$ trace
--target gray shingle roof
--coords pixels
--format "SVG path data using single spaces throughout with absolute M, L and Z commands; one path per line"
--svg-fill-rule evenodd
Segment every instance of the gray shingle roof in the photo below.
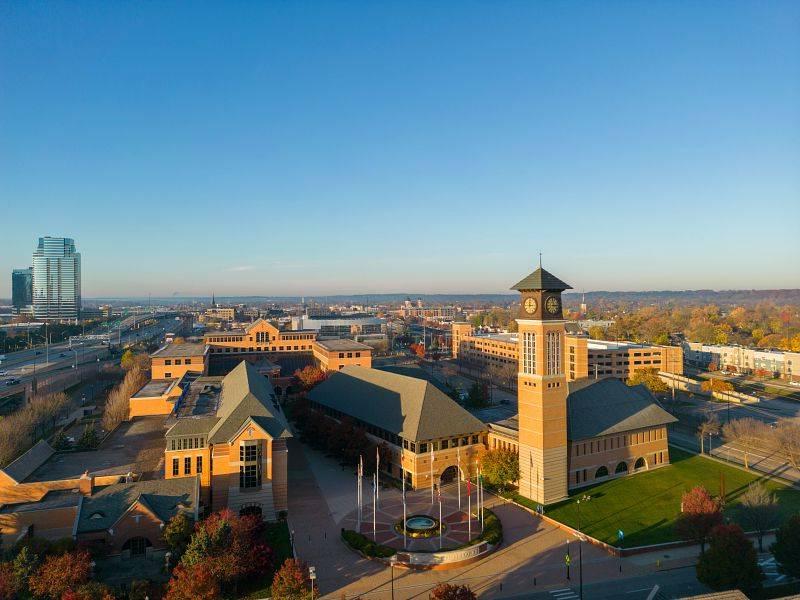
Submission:
M 40 440 L 31 448 L 3 469 L 1 470 L 19 484 L 22 482 L 53 455 L 55 451 L 46 441 Z
M 167 431 L 166 438 L 182 436 L 208 434 L 218 422 L 219 418 L 213 417 L 191 418 L 192 417 L 178 419 L 176 423 Z
M 97 490 L 90 496 L 85 497 L 81 507 L 77 529 L 77 533 L 105 530 L 113 526 L 120 517 L 139 499 L 159 517 L 162 521 L 166 522 L 179 511 L 194 513 L 198 500 L 196 496 L 198 487 L 195 477 L 151 480 L 110 485 Z
M 227 442 L 236 434 L 249 417 L 259 417 L 258 423 L 273 438 L 292 437 L 282 412 L 273 403 L 273 388 L 268 379 L 262 375 L 249 363 L 243 361 L 223 378 L 220 402 L 216 415 L 219 419 L 209 433 L 209 443 Z
M 578 440 L 614 434 L 672 423 L 678 420 L 660 407 L 645 386 L 630 387 L 618 379 L 609 378 L 597 380 L 583 380 L 570 384 L 570 393 L 567 399 L 568 417 L 568 439 Z
M 539 266 L 537 270 L 530 274 L 509 289 L 521 291 L 530 290 L 543 290 L 560 291 L 573 288 Z
M 478 432 L 486 429 L 484 423 L 470 414 L 435 386 L 427 381 L 386 371 L 355 366 L 348 366 L 329 377 L 312 390 L 308 395 L 311 400 L 412 441 L 421 441 Z

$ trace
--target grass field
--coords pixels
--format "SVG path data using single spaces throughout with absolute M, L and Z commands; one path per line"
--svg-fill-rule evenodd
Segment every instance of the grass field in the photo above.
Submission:
M 679 512 L 682 493 L 693 487 L 702 484 L 713 495 L 718 495 L 723 477 L 727 501 L 724 514 L 733 521 L 737 521 L 737 505 L 740 497 L 750 483 L 763 478 L 735 467 L 670 447 L 671 465 L 630 477 L 613 480 L 580 490 L 572 494 L 571 499 L 548 508 L 546 515 L 573 527 L 578 526 L 577 498 L 586 494 L 592 497 L 588 503 L 581 505 L 581 524 L 583 532 L 607 543 L 629 547 L 675 541 L 674 524 Z M 800 511 L 800 490 L 789 488 L 777 482 L 764 480 L 765 485 L 775 493 L 784 516 Z M 625 532 L 622 544 L 618 544 L 617 530 Z M 520 497 L 514 497 L 519 502 L 535 508 L 533 504 Z

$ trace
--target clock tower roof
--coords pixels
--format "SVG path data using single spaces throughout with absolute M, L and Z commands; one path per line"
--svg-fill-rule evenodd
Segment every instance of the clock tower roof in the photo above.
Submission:
M 541 266 L 538 269 L 514 285 L 510 289 L 521 291 L 548 290 L 549 291 L 562 291 L 568 289 L 572 289 L 572 287 L 545 270 Z

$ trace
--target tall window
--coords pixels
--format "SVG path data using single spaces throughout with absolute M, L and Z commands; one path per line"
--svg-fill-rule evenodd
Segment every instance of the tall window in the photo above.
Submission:
M 191 457 L 185 457 L 184 460 L 184 474 L 186 475 L 190 475 L 191 473 Z
M 535 345 L 536 341 L 534 332 L 523 332 L 523 373 L 528 374 L 536 374 L 535 353 Z
M 203 467 L 203 457 L 201 456 L 197 456 L 196 461 L 196 470 L 197 474 L 202 473 Z
M 559 332 L 547 332 L 546 359 L 547 375 L 555 375 L 561 373 L 561 337 Z
M 256 488 L 261 486 L 261 447 L 259 442 L 244 442 L 240 447 L 240 488 Z
M 172 475 L 174 476 L 178 476 L 179 474 L 179 459 L 177 458 L 173 458 L 172 465 Z

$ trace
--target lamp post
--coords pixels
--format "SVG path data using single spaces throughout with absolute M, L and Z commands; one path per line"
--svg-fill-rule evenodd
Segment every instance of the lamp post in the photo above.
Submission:
M 394 600 L 395 596 L 394 595 L 394 567 L 397 559 L 396 554 L 391 556 L 389 561 L 390 565 L 391 577 L 391 600 Z
M 316 577 L 315 567 L 313 566 L 309 566 L 309 576 L 311 587 L 311 600 L 313 600 L 314 596 L 314 582 L 317 576 Z
M 578 517 L 579 561 L 579 596 L 581 600 L 583 599 L 583 590 L 582 567 L 582 540 L 583 538 L 581 530 L 581 504 L 590 501 L 591 497 L 585 494 L 577 500 Z

